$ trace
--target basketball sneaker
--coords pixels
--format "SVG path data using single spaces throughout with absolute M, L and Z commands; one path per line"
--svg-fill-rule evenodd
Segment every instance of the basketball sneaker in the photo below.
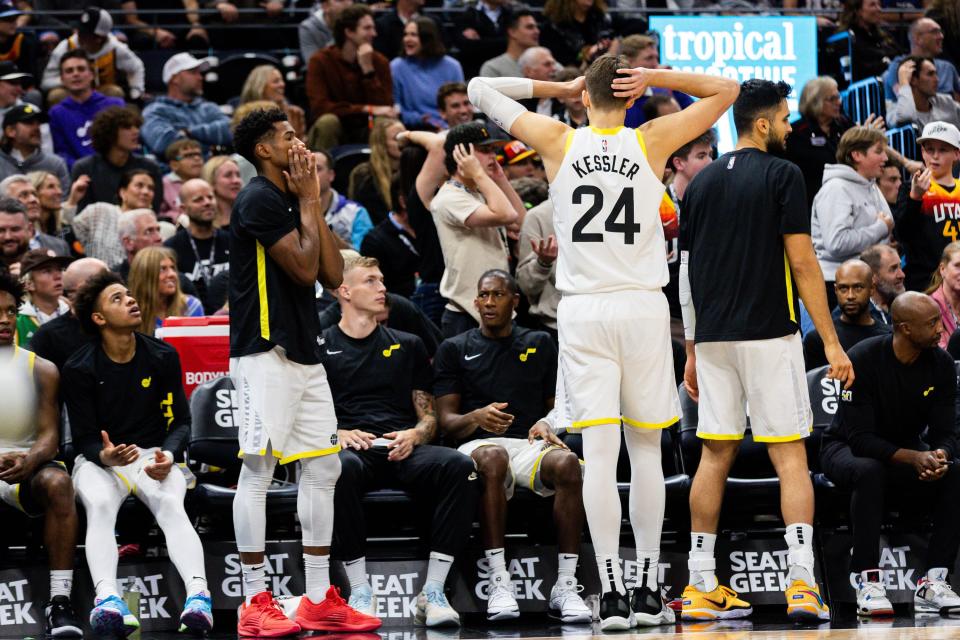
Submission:
M 629 630 L 634 624 L 629 601 L 627 596 L 616 591 L 610 591 L 602 594 L 599 605 L 600 630 L 605 631 Z
M 519 617 L 519 608 L 515 597 L 513 584 L 509 572 L 501 571 L 491 575 L 489 579 L 489 585 L 487 607 L 487 620 L 492 621 L 511 619 Z
M 316 631 L 346 631 L 361 632 L 372 631 L 379 628 L 383 624 L 379 618 L 361 613 L 351 608 L 341 596 L 337 587 L 330 586 L 323 601 L 316 603 L 312 602 L 308 597 L 303 597 L 298 608 L 295 620 L 303 630 Z
M 579 593 L 584 588 L 572 577 L 560 577 L 551 590 L 548 611 L 548 616 L 568 624 L 587 623 L 592 622 L 592 612 L 582 599 Z
M 239 637 L 245 637 L 276 638 L 289 636 L 298 634 L 301 630 L 300 625 L 288 618 L 269 591 L 264 591 L 253 596 L 249 604 L 242 604 L 239 611 L 237 627 Z
M 817 585 L 811 586 L 801 580 L 794 580 L 785 593 L 787 604 L 787 615 L 791 620 L 798 621 L 830 620 L 829 608 L 824 602 L 821 596 Z
M 914 597 L 914 612 L 937 613 L 944 615 L 960 613 L 960 598 L 953 590 L 947 580 L 946 571 L 932 579 L 925 577 L 921 578 L 917 585 Z
M 688 585 L 684 590 L 682 596 L 682 603 L 681 620 L 694 621 L 743 618 L 752 614 L 752 608 L 749 603 L 739 598 L 737 593 L 728 587 L 720 585 L 710 592 L 701 592 L 692 585 Z
M 348 602 L 348 606 L 360 613 L 373 617 L 377 617 L 377 598 L 372 592 L 372 588 L 368 585 L 364 585 L 355 589 L 351 589 L 351 593 Z
M 95 637 L 127 637 L 139 628 L 140 624 L 136 617 L 132 614 L 123 600 L 117 596 L 111 595 L 104 599 L 95 601 L 95 606 L 90 614 L 90 625 Z
M 52 598 L 44 607 L 45 617 L 45 634 L 50 637 L 59 638 L 65 638 L 69 637 L 82 638 L 83 634 L 80 621 L 74 611 L 71 601 L 67 596 L 60 595 Z
M 675 612 L 669 607 L 659 592 L 650 589 L 647 585 L 634 586 L 631 596 L 630 607 L 636 627 L 674 624 L 676 620 Z
M 424 588 L 417 597 L 415 621 L 428 627 L 460 626 L 460 616 L 450 605 L 442 588 L 438 588 L 433 585 L 424 585 Z
M 202 635 L 208 632 L 212 631 L 213 626 L 212 603 L 210 595 L 206 593 L 201 592 L 187 598 L 185 602 L 183 611 L 180 617 L 180 631 L 188 631 L 192 633 Z
M 894 615 L 894 609 L 886 594 L 880 570 L 870 570 L 861 572 L 857 579 L 857 616 L 874 617 L 886 617 Z

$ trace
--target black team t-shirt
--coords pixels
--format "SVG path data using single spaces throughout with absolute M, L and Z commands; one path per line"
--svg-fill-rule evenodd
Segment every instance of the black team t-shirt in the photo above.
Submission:
M 332 393 L 339 429 L 361 429 L 379 436 L 389 432 L 408 429 L 415 426 L 418 420 L 411 393 L 416 390 L 432 393 L 432 374 L 427 353 L 422 341 L 415 335 L 379 326 L 367 338 L 355 339 L 346 334 L 335 324 L 324 331 L 321 357 Z
M 296 284 L 268 254 L 269 248 L 286 235 L 301 226 L 300 210 L 296 198 L 283 192 L 265 177 L 257 176 L 238 194 L 231 216 L 229 300 L 230 310 L 230 357 L 239 357 L 268 351 L 278 344 L 285 349 L 287 358 L 301 364 L 316 364 L 320 362 L 318 348 L 320 331 L 315 305 L 315 287 Z
M 473 329 L 446 340 L 439 347 L 434 359 L 435 393 L 437 397 L 452 394 L 460 394 L 460 413 L 464 414 L 495 402 L 505 402 L 509 405 L 503 410 L 516 418 L 506 433 L 500 435 L 478 428 L 467 440 L 494 437 L 526 438 L 531 427 L 549 412 L 548 400 L 555 397 L 558 360 L 556 348 L 548 333 L 515 327 L 509 337 L 498 339 L 485 337 L 479 329 Z
M 684 194 L 680 234 L 681 259 L 687 259 L 693 304 L 696 311 L 696 342 L 772 339 L 794 334 L 799 328 L 799 308 L 797 290 L 787 259 L 782 235 L 787 234 L 810 234 L 810 223 L 802 174 L 794 163 L 755 149 L 742 149 L 724 155 L 703 169 L 693 180 Z

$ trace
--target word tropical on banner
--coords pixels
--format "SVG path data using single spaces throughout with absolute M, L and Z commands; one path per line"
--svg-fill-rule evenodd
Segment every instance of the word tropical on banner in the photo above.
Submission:
M 805 83 L 817 76 L 816 18 L 809 16 L 794 17 L 776 16 L 723 16 L 711 17 L 689 16 L 650 16 L 650 28 L 660 34 L 660 64 L 682 71 L 722 76 L 742 82 L 754 78 L 786 82 L 794 88 L 788 99 L 792 119 L 798 117 L 798 103 L 800 91 Z M 717 124 L 721 152 L 731 149 L 736 138 L 731 109 Z

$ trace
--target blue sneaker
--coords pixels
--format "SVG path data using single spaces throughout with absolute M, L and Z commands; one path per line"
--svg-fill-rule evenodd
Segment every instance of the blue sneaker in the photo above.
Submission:
M 442 589 L 434 585 L 425 585 L 417 598 L 415 620 L 417 624 L 424 625 L 428 627 L 460 626 L 460 615 L 451 607 Z
M 179 629 L 180 632 L 188 631 L 197 634 L 204 634 L 211 631 L 213 627 L 212 602 L 208 593 L 201 592 L 187 598 L 180 619 L 181 625 Z
M 126 637 L 138 629 L 140 624 L 136 617 L 132 614 L 123 600 L 116 596 L 112 595 L 102 600 L 95 601 L 95 606 L 90 614 L 90 623 L 94 636 L 99 637 L 117 636 Z
M 348 602 L 348 606 L 359 612 L 372 617 L 377 617 L 377 599 L 369 585 L 365 585 L 352 590 Z

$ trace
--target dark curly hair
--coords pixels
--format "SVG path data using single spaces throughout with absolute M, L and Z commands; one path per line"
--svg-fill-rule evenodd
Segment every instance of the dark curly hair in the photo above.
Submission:
M 114 284 L 126 285 L 124 281 L 116 272 L 106 271 L 89 278 L 78 290 L 74 304 L 74 312 L 85 332 L 93 336 L 99 336 L 99 327 L 92 319 L 92 314 L 97 311 L 97 304 L 100 294 L 108 287 Z
M 274 124 L 288 119 L 284 110 L 278 109 L 256 110 L 250 113 L 237 124 L 233 136 L 235 150 L 260 170 L 260 162 L 255 153 L 255 146 L 274 131 Z
M 772 114 L 776 112 L 782 101 L 786 99 L 792 90 L 791 86 L 784 81 L 775 82 L 767 80 L 754 78 L 742 83 L 739 95 L 733 106 L 734 125 L 739 135 L 746 135 L 752 131 L 754 120 L 765 117 L 772 120 Z
M 23 301 L 24 291 L 23 287 L 17 278 L 14 277 L 5 271 L 0 271 L 0 291 L 8 293 L 14 298 L 15 305 L 18 309 Z
M 116 142 L 119 129 L 133 127 L 142 127 L 143 119 L 137 110 L 132 107 L 125 107 L 113 106 L 105 109 L 97 114 L 91 126 L 90 131 L 92 146 L 96 152 L 105 156 Z

